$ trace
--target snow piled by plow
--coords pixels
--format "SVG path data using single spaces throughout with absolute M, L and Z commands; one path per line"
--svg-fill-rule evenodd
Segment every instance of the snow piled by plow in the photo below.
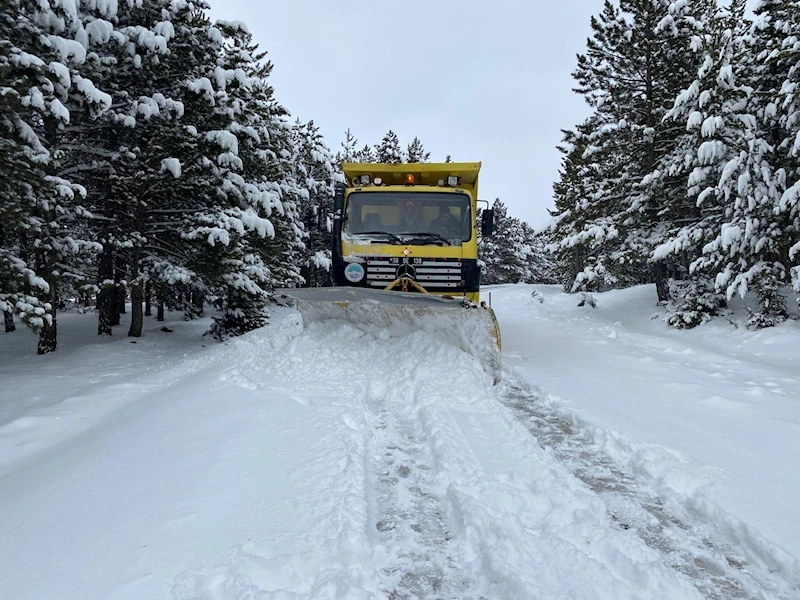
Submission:
M 354 288 L 309 288 L 284 291 L 295 299 L 305 325 L 327 321 L 346 323 L 363 331 L 385 339 L 392 338 L 404 338 L 417 330 L 425 332 L 474 356 L 486 371 L 496 382 L 500 377 L 500 331 L 491 309 L 476 306 L 458 299 L 450 299 L 432 295 L 391 292 Z

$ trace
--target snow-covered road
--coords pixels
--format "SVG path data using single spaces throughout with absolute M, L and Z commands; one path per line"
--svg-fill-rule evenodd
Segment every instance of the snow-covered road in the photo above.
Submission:
M 383 598 L 689 599 L 698 598 L 797 599 L 800 595 L 800 574 L 794 559 L 718 508 L 707 495 L 682 494 L 671 485 L 652 485 L 643 466 L 655 447 L 631 450 L 638 460 L 624 460 L 622 437 L 602 434 L 526 381 L 519 347 L 511 352 L 503 384 L 496 387 L 472 358 L 422 331 L 398 340 L 333 322 L 302 329 L 298 313 L 279 309 L 268 327 L 222 345 L 201 351 L 196 324 L 173 324 L 176 337 L 161 341 L 155 328 L 133 348 L 125 339 L 49 358 L 50 386 L 9 353 L 0 377 L 15 384 L 0 391 L 0 498 L 0 598 L 79 600 L 229 600 Z M 707 468 L 687 460 L 673 482 L 706 476 Z M 494 292 L 503 327 L 503 302 L 525 288 Z M 91 381 L 68 372 L 94 362 Z M 11 400 L 26 403 L 24 410 L 6 407 Z M 54 380 L 59 364 L 65 379 Z

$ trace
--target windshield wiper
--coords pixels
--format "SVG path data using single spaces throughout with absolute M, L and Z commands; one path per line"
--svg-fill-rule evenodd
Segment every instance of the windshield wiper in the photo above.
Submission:
M 450 242 L 451 241 L 439 234 L 428 232 L 406 232 L 399 234 L 401 235 L 408 236 L 412 238 L 420 238 L 418 237 L 427 238 L 432 238 L 445 244 L 450 245 Z
M 372 231 L 368 232 L 360 232 L 356 235 L 381 235 L 389 238 L 394 241 L 398 244 L 403 244 L 402 240 L 396 235 L 388 232 L 378 231 Z

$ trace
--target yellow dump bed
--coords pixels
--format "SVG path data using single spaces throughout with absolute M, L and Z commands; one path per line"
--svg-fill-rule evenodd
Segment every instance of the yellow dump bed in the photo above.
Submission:
M 342 168 L 349 185 L 356 176 L 369 175 L 371 179 L 381 178 L 384 185 L 404 185 L 406 175 L 413 174 L 417 185 L 437 186 L 440 180 L 446 181 L 449 176 L 461 177 L 461 182 L 458 187 L 472 189 L 476 198 L 477 196 L 478 177 L 481 166 L 480 162 L 473 163 L 415 163 L 397 164 L 371 163 L 343 163 Z

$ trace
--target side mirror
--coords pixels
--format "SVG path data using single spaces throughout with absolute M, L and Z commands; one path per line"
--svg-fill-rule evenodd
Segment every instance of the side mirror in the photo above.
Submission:
M 333 209 L 333 222 L 331 230 L 331 243 L 333 256 L 335 257 L 341 253 L 340 238 L 342 227 L 343 212 L 346 187 L 345 184 L 337 183 L 334 190 Z
M 481 218 L 481 235 L 484 237 L 492 237 L 494 230 L 494 213 L 493 209 L 486 209 L 482 211 Z
M 337 184 L 335 188 L 333 207 L 334 219 L 341 219 L 344 206 L 344 200 L 346 187 L 342 184 Z

